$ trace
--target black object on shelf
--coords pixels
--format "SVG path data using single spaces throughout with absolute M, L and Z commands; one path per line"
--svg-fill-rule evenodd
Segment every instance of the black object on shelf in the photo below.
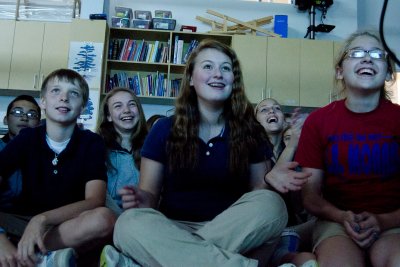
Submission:
M 89 19 L 94 20 L 107 20 L 107 15 L 103 13 L 99 14 L 91 14 L 89 15 Z

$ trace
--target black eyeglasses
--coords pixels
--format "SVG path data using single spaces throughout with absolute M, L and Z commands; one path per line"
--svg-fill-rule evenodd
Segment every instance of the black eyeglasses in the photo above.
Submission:
M 385 60 L 387 56 L 387 54 L 385 51 L 378 49 L 369 50 L 357 49 L 351 49 L 347 51 L 347 57 L 352 58 L 364 58 L 368 53 L 371 58 L 381 60 Z
M 31 120 L 35 120 L 39 118 L 39 114 L 37 112 L 33 111 L 23 112 L 23 110 L 17 108 L 15 109 L 14 109 L 9 113 L 16 117 L 22 117 L 26 115 L 27 118 Z

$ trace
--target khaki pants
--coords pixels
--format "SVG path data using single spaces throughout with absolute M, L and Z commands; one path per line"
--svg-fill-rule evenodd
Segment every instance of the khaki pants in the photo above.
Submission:
M 318 219 L 315 224 L 315 226 L 313 230 L 313 252 L 314 252 L 317 246 L 324 240 L 331 237 L 336 236 L 343 236 L 348 237 L 350 238 L 345 229 L 341 224 L 335 222 Z M 382 236 L 393 234 L 397 234 L 400 233 L 400 228 L 393 228 L 380 233 L 381 237 Z
M 125 212 L 118 218 L 114 232 L 114 243 L 124 254 L 136 260 L 140 265 L 153 267 L 158 266 L 168 267 L 183 266 L 217 267 L 222 266 L 257 266 L 257 261 L 240 255 L 262 245 L 268 248 L 265 257 L 270 257 L 282 231 L 286 225 L 288 217 L 284 202 L 278 194 L 268 190 L 255 190 L 244 195 L 230 207 L 211 221 L 198 223 L 178 221 L 173 221 L 167 218 L 161 213 L 153 209 L 131 209 Z

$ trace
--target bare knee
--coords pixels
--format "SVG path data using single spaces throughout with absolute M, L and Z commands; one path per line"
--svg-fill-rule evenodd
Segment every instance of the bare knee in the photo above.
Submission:
M 365 257 L 363 251 L 350 239 L 346 237 L 340 236 L 334 236 L 323 240 L 316 248 L 315 252 L 318 262 L 321 267 L 332 266 L 341 266 L 346 267 L 350 266 L 354 267 L 361 266 L 365 266 Z
M 399 243 L 400 239 L 400 234 L 393 234 L 387 235 L 382 237 L 375 242 L 372 246 L 369 253 L 370 259 L 372 266 L 377 267 L 385 266 L 386 267 L 398 266 L 400 259 L 400 247 Z
M 112 235 L 112 234 L 116 220 L 116 215 L 109 209 L 104 207 L 100 207 L 93 210 L 86 214 L 84 215 L 88 217 L 86 218 L 87 226 L 89 226 L 85 229 L 89 229 L 96 236 L 100 238 L 105 237 Z

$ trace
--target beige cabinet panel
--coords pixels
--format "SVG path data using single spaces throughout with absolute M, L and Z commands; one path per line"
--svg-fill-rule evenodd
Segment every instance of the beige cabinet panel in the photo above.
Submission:
M 343 45 L 343 43 L 342 42 L 334 41 L 333 44 L 333 61 L 335 62 Z
M 107 22 L 104 20 L 92 20 L 74 19 L 71 26 L 73 30 L 71 33 L 71 41 L 92 42 L 104 43 L 107 29 Z
M 300 105 L 310 107 L 319 107 L 327 105 L 330 101 L 333 88 L 334 71 L 333 64 L 333 41 L 301 40 L 300 72 Z
M 71 32 L 71 39 L 70 37 L 71 42 L 88 42 L 99 43 L 103 44 L 103 51 L 100 53 L 102 57 L 100 60 L 102 62 L 101 71 L 100 77 L 105 78 L 104 72 L 106 59 L 105 55 L 105 51 L 108 51 L 108 44 L 106 43 L 107 23 L 105 20 L 90 20 L 74 19 L 70 28 L 74 29 Z M 90 84 L 91 89 L 100 89 L 104 81 L 100 79 L 94 79 Z
M 13 50 L 9 83 L 9 89 L 39 90 L 39 73 L 41 61 L 41 57 L 44 28 L 44 23 L 40 22 L 36 22 L 16 21 Z
M 341 49 L 343 45 L 343 42 L 339 42 L 335 41 L 333 43 L 333 68 L 335 68 L 335 64 L 338 57 Z M 344 96 L 340 96 L 339 92 L 336 85 L 335 79 L 334 78 L 333 86 L 333 90 L 331 94 L 331 97 L 330 102 L 337 100 Z M 334 70 L 335 72 L 336 74 L 336 70 Z
M 267 97 L 275 98 L 281 105 L 292 106 L 299 106 L 299 77 L 300 39 L 272 38 L 271 36 L 268 40 L 267 65 Z
M 267 53 L 267 38 L 261 36 L 237 35 L 232 37 L 232 47 L 236 52 L 240 62 L 242 70 L 246 93 L 247 96 L 252 103 L 256 104 L 266 97 L 266 83 L 267 67 L 266 63 Z
M 9 77 L 10 73 L 10 68 L 13 44 L 15 21 L 9 20 L 0 20 L 0 33 L 1 31 L 0 46 L 0 88 L 4 89 L 8 88 Z
M 62 68 L 67 68 L 68 64 L 69 43 L 70 37 L 70 23 L 46 23 L 44 27 L 44 31 L 43 46 L 41 61 L 40 72 L 40 85 L 43 80 L 48 74 L 57 69 Z

